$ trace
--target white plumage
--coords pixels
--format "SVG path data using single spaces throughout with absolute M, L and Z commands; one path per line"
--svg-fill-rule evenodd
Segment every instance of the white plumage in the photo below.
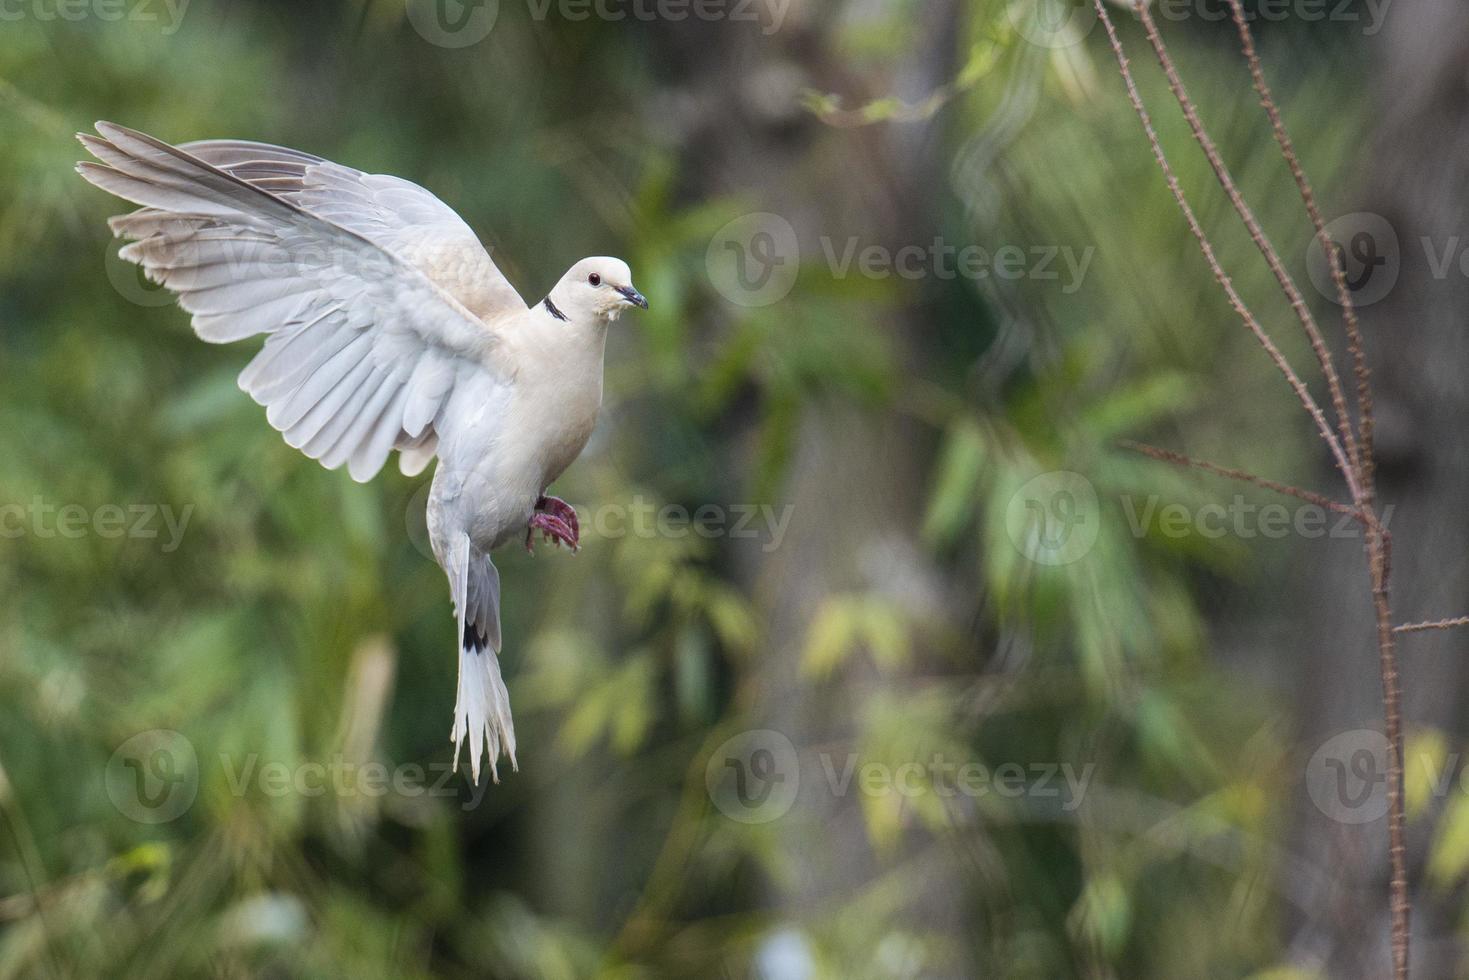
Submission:
M 97 123 L 98 136 L 78 135 L 97 160 L 76 166 L 88 182 L 143 207 L 109 221 L 114 233 L 133 240 L 119 252 L 177 295 L 202 340 L 222 344 L 264 334 L 266 343 L 238 378 L 288 444 L 333 470 L 344 465 L 360 483 L 373 478 L 396 448 L 403 473 L 416 476 L 438 457 L 427 513 L 433 553 L 448 576 L 460 629 L 459 682 L 451 737 L 457 749 L 467 741 L 475 780 L 486 745 L 494 779 L 502 750 L 515 766 L 515 741 L 508 696 L 496 656 L 501 647 L 499 575 L 489 556 L 493 549 L 536 528 L 575 546 L 575 512 L 543 493 L 587 444 L 600 404 L 606 326 L 627 306 L 647 306 L 619 259 L 600 257 L 578 261 L 541 303 L 528 308 L 462 219 L 426 189 L 394 176 L 367 174 L 299 151 L 246 141 L 214 140 L 173 146 L 115 124 Z

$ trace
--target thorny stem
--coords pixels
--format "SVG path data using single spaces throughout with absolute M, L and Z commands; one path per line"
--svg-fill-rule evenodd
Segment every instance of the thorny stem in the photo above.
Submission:
M 1150 445 L 1129 440 L 1119 440 L 1119 445 L 1160 461 L 1191 468 L 1268 489 L 1351 517 L 1368 529 L 1374 529 L 1383 535 L 1385 541 L 1390 544 L 1390 535 L 1374 511 L 1337 501 L 1318 493 L 1270 479 L 1242 470 L 1230 468 Z M 1412 626 L 1396 626 L 1393 632 L 1408 632 L 1416 628 L 1430 628 L 1440 624 L 1416 624 Z M 1442 621 L 1442 628 L 1457 625 L 1469 625 L 1469 617 L 1463 617 L 1462 622 L 1455 620 Z
M 1135 5 L 1171 89 L 1219 181 L 1245 223 L 1306 330 L 1326 378 L 1342 432 L 1340 443 L 1295 373 L 1237 295 L 1191 209 L 1166 158 L 1137 89 L 1113 23 L 1102 0 L 1092 0 L 1106 32 L 1133 107 L 1143 125 L 1154 154 L 1176 200 L 1215 275 L 1239 315 L 1293 387 L 1332 452 L 1348 486 L 1358 520 L 1363 523 L 1376 624 L 1387 740 L 1390 746 L 1388 771 L 1391 937 L 1394 978 L 1407 980 L 1409 957 L 1409 906 L 1404 825 L 1401 695 L 1390 606 L 1391 538 L 1372 509 L 1371 460 L 1372 400 L 1358 326 L 1348 296 L 1343 306 L 1353 358 L 1362 431 L 1366 434 L 1360 451 L 1354 440 L 1341 386 L 1319 333 L 1295 285 L 1233 183 L 1184 88 L 1144 2 Z M 1331 260 L 1340 295 L 1344 295 L 1344 278 L 1326 236 L 1308 184 L 1266 85 L 1237 1 L 1231 0 L 1253 78 L 1320 238 Z M 1240 476 L 1266 486 L 1263 480 L 1218 467 L 1206 467 L 1223 475 Z M 1196 465 L 1183 456 L 1176 460 Z
M 1391 751 L 1388 778 L 1389 808 L 1389 846 L 1391 870 L 1391 940 L 1395 978 L 1406 980 L 1409 971 L 1410 911 L 1406 864 L 1401 693 L 1390 604 L 1391 537 L 1375 520 L 1367 529 L 1366 542 L 1377 630 L 1386 733 Z M 1365 515 L 1372 515 L 1375 496 L 1374 408 L 1367 362 L 1358 317 L 1346 282 L 1343 258 L 1331 241 L 1311 187 L 1266 80 L 1240 0 L 1229 0 L 1241 45 L 1256 90 L 1330 268 L 1342 314 L 1355 376 L 1360 441 L 1359 466 L 1360 496 L 1355 498 Z M 1339 383 L 1328 374 L 1336 409 L 1344 426 L 1351 430 L 1343 413 L 1344 399 L 1340 395 Z
M 1177 203 L 1211 270 L 1225 292 L 1230 304 L 1283 375 L 1317 426 L 1322 438 L 1331 450 L 1355 500 L 1360 496 L 1352 467 L 1324 414 L 1301 380 L 1240 297 L 1230 278 L 1218 260 L 1212 245 L 1182 190 L 1181 185 L 1166 156 L 1137 88 L 1114 25 L 1101 0 L 1093 0 L 1105 28 L 1132 106 L 1141 121 L 1154 156 Z
M 1392 627 L 1389 588 L 1391 565 L 1391 538 L 1379 525 L 1366 530 L 1366 546 L 1369 559 L 1384 705 L 1386 736 L 1389 744 L 1388 787 L 1389 810 L 1388 821 L 1391 874 L 1390 892 L 1391 940 L 1395 980 L 1407 980 L 1409 969 L 1410 909 L 1406 865 L 1405 822 L 1403 791 L 1403 756 L 1400 683 L 1396 659 L 1394 631 Z
M 1360 511 L 1355 507 L 1336 501 L 1317 493 L 1255 475 L 1246 471 L 1224 467 L 1161 448 L 1128 440 L 1121 440 L 1120 445 L 1158 460 L 1182 466 L 1195 468 L 1212 474 L 1262 487 L 1337 512 L 1361 519 Z
M 1314 228 L 1319 245 L 1329 264 L 1344 322 L 1356 385 L 1362 490 L 1367 503 L 1371 503 L 1375 496 L 1374 418 L 1370 376 L 1357 313 L 1345 276 L 1344 259 L 1327 232 L 1310 183 L 1305 174 L 1264 74 L 1240 0 L 1229 0 L 1233 18 L 1256 91 L 1271 123 L 1273 131 Z
M 1445 630 L 1458 627 L 1469 626 L 1469 616 L 1462 616 L 1453 618 L 1434 621 L 1419 622 L 1404 624 L 1394 627 L 1393 633 L 1406 633 L 1441 630 Z
M 1171 90 L 1179 104 L 1195 140 L 1203 151 L 1217 179 L 1286 296 L 1307 337 L 1325 378 L 1352 474 L 1359 473 L 1361 465 L 1342 386 L 1324 339 L 1300 291 L 1239 190 L 1212 139 L 1208 134 L 1167 50 L 1146 3 L 1138 3 L 1135 7 Z
M 1389 846 L 1391 870 L 1391 940 L 1395 978 L 1406 980 L 1409 969 L 1410 915 L 1404 832 L 1403 777 L 1403 750 L 1401 728 L 1401 693 L 1389 596 L 1391 538 L 1381 525 L 1367 527 L 1366 543 L 1377 626 L 1386 733 L 1391 750 L 1388 778 L 1389 804 Z M 1360 497 L 1355 497 L 1364 514 L 1372 514 L 1375 495 L 1374 406 L 1360 325 L 1346 280 L 1343 259 L 1330 239 L 1312 190 L 1266 80 L 1240 0 L 1228 0 L 1252 80 L 1330 268 L 1342 313 L 1355 378 L 1360 440 L 1359 462 Z M 1335 402 L 1339 394 L 1338 383 L 1329 378 Z M 1343 407 L 1337 402 L 1339 417 Z
M 1365 537 L 1377 630 L 1386 733 L 1392 752 L 1388 771 L 1391 927 L 1394 976 L 1402 980 L 1408 976 L 1409 904 L 1407 890 L 1402 787 L 1401 695 L 1389 599 L 1390 539 L 1375 519 L 1367 528 Z M 1135 7 L 1170 87 L 1220 183 L 1270 267 L 1305 330 L 1325 376 L 1358 485 L 1347 479 L 1352 496 L 1365 518 L 1371 514 L 1371 456 L 1360 454 L 1355 444 L 1342 388 L 1321 336 L 1297 288 L 1236 187 L 1185 90 L 1145 2 Z M 1331 247 L 1311 191 L 1262 73 L 1238 0 L 1230 0 L 1253 81 L 1332 268 L 1339 296 L 1348 296 L 1343 309 L 1353 355 L 1362 425 L 1369 436 L 1372 430 L 1371 395 L 1359 330 L 1336 252 Z

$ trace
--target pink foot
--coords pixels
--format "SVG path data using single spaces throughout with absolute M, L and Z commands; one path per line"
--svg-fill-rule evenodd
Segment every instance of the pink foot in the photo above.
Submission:
M 562 499 L 552 496 L 543 495 L 536 501 L 535 510 L 543 512 L 558 518 L 570 527 L 572 532 L 573 546 L 579 546 L 579 522 L 575 509 Z
M 574 508 L 558 498 L 542 496 L 536 503 L 536 511 L 529 521 L 525 545 L 528 552 L 533 555 L 533 539 L 536 531 L 541 530 L 544 539 L 556 544 L 565 544 L 575 551 L 579 549 L 579 524 Z

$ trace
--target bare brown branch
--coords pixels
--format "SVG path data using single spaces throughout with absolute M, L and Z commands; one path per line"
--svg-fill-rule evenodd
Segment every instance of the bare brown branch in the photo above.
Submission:
M 1180 80 L 1144 2 L 1135 7 L 1179 105 L 1222 186 L 1230 198 L 1302 322 L 1326 377 L 1343 434 L 1340 442 L 1296 374 L 1237 295 L 1192 210 L 1165 155 L 1140 96 L 1113 23 L 1102 0 L 1092 0 L 1106 31 L 1130 100 L 1143 125 L 1154 154 L 1172 192 L 1210 266 L 1238 314 L 1291 384 L 1335 457 L 1355 506 L 1350 509 L 1365 526 L 1365 544 L 1377 633 L 1386 733 L 1390 748 L 1388 768 L 1391 942 L 1394 980 L 1408 980 L 1410 907 L 1406 868 L 1401 695 L 1390 604 L 1391 536 L 1377 517 L 1365 484 L 1370 466 L 1370 441 L 1366 445 L 1367 459 L 1355 444 L 1341 386 L 1319 333 L 1297 289 L 1234 184 Z M 1359 408 L 1370 440 L 1372 400 L 1359 332 L 1352 310 L 1349 331 L 1358 388 Z M 1272 123 L 1304 196 L 1310 190 L 1276 113 L 1272 113 Z M 1245 52 L 1268 110 L 1273 108 L 1250 43 Z M 1265 486 L 1262 477 L 1210 465 L 1201 468 Z M 1330 249 L 1312 196 L 1307 204 L 1324 246 Z M 1184 457 L 1158 450 L 1156 457 L 1199 466 Z M 1336 255 L 1330 255 L 1339 289 L 1345 285 Z M 1295 496 L 1310 493 L 1279 483 L 1275 488 Z
M 1323 412 L 1307 388 L 1240 297 L 1230 278 L 1218 260 L 1213 247 L 1182 190 L 1181 185 L 1162 148 L 1148 112 L 1142 101 L 1112 20 L 1102 0 L 1093 0 L 1105 28 L 1131 103 L 1142 124 L 1154 156 L 1177 203 L 1211 270 L 1225 292 L 1230 304 L 1283 375 L 1317 426 L 1319 432 L 1335 458 L 1354 499 L 1358 498 L 1358 487 L 1353 468 Z
M 1299 289 L 1235 183 L 1216 146 L 1204 127 L 1195 105 L 1188 95 L 1146 3 L 1138 3 L 1135 7 L 1171 90 L 1181 108 L 1195 140 L 1202 149 L 1217 179 L 1286 296 L 1307 337 L 1325 378 L 1351 471 L 1347 478 L 1354 500 L 1360 496 L 1353 479 L 1360 471 L 1360 461 L 1341 383 L 1321 333 Z
M 1365 502 L 1371 503 L 1375 496 L 1374 414 L 1370 378 L 1359 322 L 1350 290 L 1347 286 L 1342 258 L 1328 234 L 1311 185 L 1305 174 L 1264 74 L 1240 0 L 1229 0 L 1233 16 L 1256 91 L 1271 122 L 1273 131 L 1314 228 L 1317 240 L 1329 264 L 1344 322 L 1354 372 L 1358 415 L 1360 475 Z
M 1446 630 L 1459 627 L 1469 626 L 1469 615 L 1459 617 L 1430 621 L 1402 624 L 1394 627 L 1393 633 L 1407 633 L 1442 630 Z
M 1407 880 L 1404 793 L 1403 785 L 1404 757 L 1402 740 L 1401 689 L 1397 664 L 1388 585 L 1391 571 L 1391 539 L 1380 526 L 1368 527 L 1366 537 L 1372 583 L 1374 611 L 1376 621 L 1385 721 L 1385 734 L 1389 744 L 1387 782 L 1389 806 L 1388 818 L 1389 854 L 1392 875 L 1390 885 L 1391 942 L 1394 980 L 1408 980 L 1411 911 Z
M 1290 496 L 1335 512 L 1349 515 L 1360 519 L 1361 514 L 1357 507 L 1333 500 L 1321 494 L 1259 476 L 1242 470 L 1225 467 L 1190 457 L 1176 452 L 1129 440 L 1122 440 L 1119 445 L 1161 461 L 1193 468 L 1226 478 L 1255 485 L 1285 495 Z

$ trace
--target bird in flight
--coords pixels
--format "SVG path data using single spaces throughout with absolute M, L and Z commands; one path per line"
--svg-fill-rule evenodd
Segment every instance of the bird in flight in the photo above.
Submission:
M 596 256 L 576 262 L 542 301 L 528 307 L 463 220 L 427 189 L 395 176 L 368 174 L 297 150 L 242 140 L 207 140 L 174 146 L 114 123 L 97 122 L 97 135 L 77 134 L 84 147 L 101 162 L 83 161 L 76 168 L 89 183 L 142 207 L 108 221 L 114 234 L 132 240 L 119 254 L 176 294 L 202 341 L 224 344 L 264 334 L 265 342 L 237 379 L 288 443 L 332 470 L 345 465 L 355 481 L 369 481 L 397 450 L 401 472 L 417 476 L 437 456 L 426 516 L 432 550 L 448 578 L 461 638 L 452 736 L 456 764 L 466 741 L 475 781 L 486 746 L 493 779 L 502 750 L 516 767 L 514 729 L 497 655 L 501 648 L 500 581 L 490 551 L 522 536 L 528 551 L 534 535 L 577 549 L 580 529 L 574 508 L 545 492 L 588 443 L 600 407 L 606 327 L 629 307 L 649 308 L 622 260 Z

